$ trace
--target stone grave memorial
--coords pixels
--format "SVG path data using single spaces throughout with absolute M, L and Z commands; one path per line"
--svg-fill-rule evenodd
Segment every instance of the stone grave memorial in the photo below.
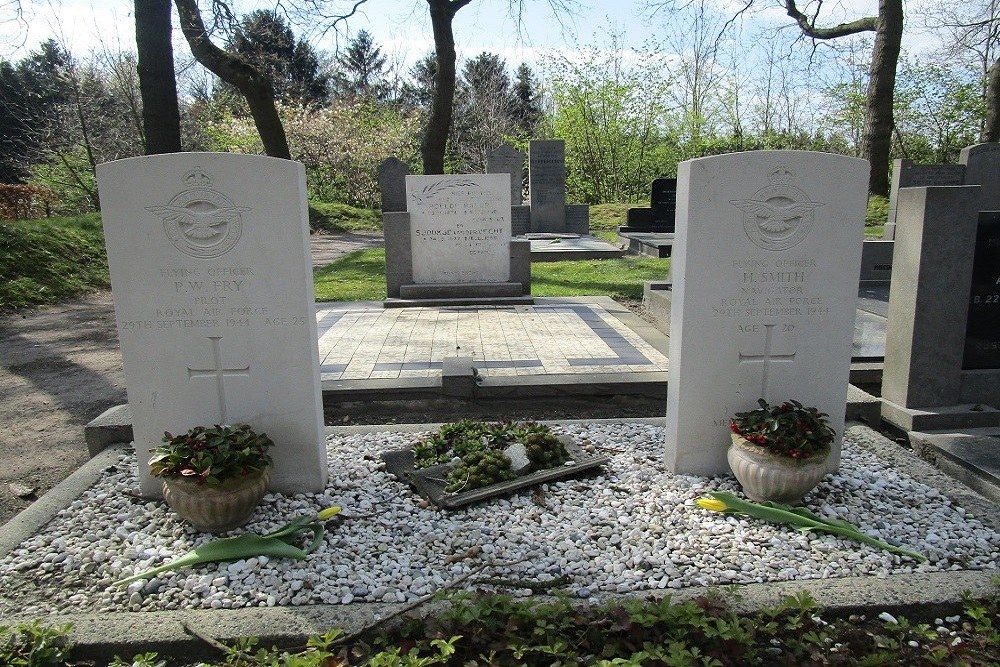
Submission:
M 522 190 L 524 179 L 525 154 L 506 142 L 487 154 L 487 173 L 494 174 L 509 174 L 511 191 L 511 210 L 512 216 L 511 227 L 513 236 L 522 236 L 530 232 L 530 206 L 524 205 Z
M 898 159 L 894 161 L 889 203 L 888 217 L 883 238 L 887 240 L 894 240 L 896 233 L 899 192 L 901 188 L 916 187 L 971 185 L 981 185 L 982 210 L 1000 210 L 1000 143 L 984 143 L 963 148 L 960 155 L 959 164 L 916 164 L 907 159 Z
M 675 229 L 675 220 L 677 189 L 677 179 L 669 178 L 657 178 L 652 181 L 650 188 L 650 207 L 634 207 L 627 210 L 626 225 L 619 228 L 620 233 L 640 232 L 672 234 Z
M 534 140 L 529 143 L 528 170 L 530 215 L 530 233 L 535 234 L 566 234 L 589 235 L 589 207 L 585 205 L 566 205 L 566 194 L 565 142 L 561 140 Z
M 885 360 L 882 387 L 882 418 L 907 431 L 1000 426 L 1000 232 L 1000 211 L 982 211 L 982 185 L 905 188 L 899 191 L 898 230 L 893 257 L 894 277 L 890 287 Z
M 113 296 L 143 495 L 160 496 L 160 481 L 149 476 L 145 461 L 167 431 L 176 434 L 198 425 L 247 423 L 275 441 L 270 489 L 284 493 L 319 492 L 326 486 L 327 470 L 318 363 L 317 334 L 309 243 L 305 175 L 302 164 L 263 156 L 205 153 L 182 153 L 131 158 L 98 165 L 97 172 Z
M 866 161 L 838 155 L 799 151 L 756 151 L 694 159 L 679 164 L 676 237 L 672 270 L 673 290 L 670 328 L 665 463 L 672 472 L 714 476 L 729 471 L 726 454 L 730 439 L 728 420 L 734 413 L 755 408 L 760 397 L 775 404 L 792 398 L 828 414 L 838 436 L 831 450 L 830 469 L 837 468 L 842 437 L 854 330 L 869 166 Z
M 381 208 L 383 213 L 406 211 L 406 202 L 405 179 L 410 173 L 407 165 L 396 157 L 388 157 L 380 163 L 377 170 L 377 179 L 379 187 L 381 200 Z
M 387 306 L 503 302 L 530 303 L 530 242 L 511 238 L 510 180 L 508 174 L 463 174 L 459 175 L 405 176 L 406 211 L 383 213 L 386 249 Z

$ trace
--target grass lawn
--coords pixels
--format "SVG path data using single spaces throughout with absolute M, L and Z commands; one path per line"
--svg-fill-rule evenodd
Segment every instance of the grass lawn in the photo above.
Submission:
M 532 294 L 536 296 L 579 296 L 602 295 L 641 300 L 644 280 L 665 278 L 669 267 L 669 260 L 645 257 L 627 257 L 619 259 L 532 263 Z M 317 301 L 343 301 L 382 300 L 386 298 L 385 274 L 385 253 L 382 247 L 353 252 L 314 273 Z

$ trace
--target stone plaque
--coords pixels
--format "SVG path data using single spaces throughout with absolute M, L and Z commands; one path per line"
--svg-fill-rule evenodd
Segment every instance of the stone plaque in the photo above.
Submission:
M 565 144 L 563 140 L 542 140 L 529 142 L 529 192 L 531 212 L 531 232 L 565 232 L 565 197 L 566 181 L 565 158 Z
M 973 261 L 972 280 L 966 329 L 963 369 L 1000 369 L 1000 211 L 980 212 Z
M 176 434 L 194 426 L 244 422 L 274 439 L 271 489 L 287 493 L 322 491 L 327 474 L 304 171 L 302 164 L 263 156 L 205 153 L 181 153 L 132 158 L 99 165 L 97 171 L 113 295 L 143 494 L 159 496 L 161 482 L 149 476 L 145 461 L 167 431 Z
M 410 216 L 410 231 L 413 280 L 415 284 L 508 282 L 510 274 L 511 211 L 509 176 L 505 174 L 466 175 L 406 176 L 407 210 Z
M 798 151 L 757 151 L 708 157 L 684 162 L 679 166 L 676 233 L 673 250 L 673 294 L 668 357 L 670 361 L 667 404 L 666 464 L 672 471 L 710 476 L 727 472 L 728 420 L 735 412 L 753 409 L 761 397 L 772 403 L 795 399 L 829 414 L 838 436 L 831 455 L 831 469 L 837 466 L 844 419 L 854 331 L 868 173 L 867 161 L 837 155 Z

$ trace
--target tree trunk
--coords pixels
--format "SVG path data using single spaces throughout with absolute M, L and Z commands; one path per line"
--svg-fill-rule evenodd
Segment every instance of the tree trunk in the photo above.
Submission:
M 136 41 L 138 61 L 137 67 L 142 104 L 142 121 L 146 155 L 181 151 L 180 125 L 171 37 L 171 25 L 170 0 L 134 0 Z
M 236 87 L 245 98 L 267 155 L 290 160 L 290 152 L 285 132 L 276 108 L 272 84 L 269 78 L 241 58 L 225 51 L 211 43 L 200 14 L 196 0 L 175 0 L 182 30 L 194 56 L 201 64 L 225 81 Z
M 903 13 L 902 0 L 880 0 L 878 21 L 872 55 L 866 101 L 866 110 L 862 148 L 862 157 L 870 161 L 869 194 L 874 195 L 888 196 L 890 187 L 888 175 L 892 132 L 894 127 L 893 102 L 897 63 L 899 58 L 903 28 Z
M 430 12 L 435 46 L 436 74 L 430 112 L 421 147 L 424 174 L 444 174 L 444 158 L 452 120 L 454 96 L 456 84 L 456 53 L 452 22 L 456 12 L 472 0 L 427 0 Z
M 982 142 L 1000 142 L 1000 58 L 989 68 L 987 79 L 986 106 L 986 116 L 982 136 Z

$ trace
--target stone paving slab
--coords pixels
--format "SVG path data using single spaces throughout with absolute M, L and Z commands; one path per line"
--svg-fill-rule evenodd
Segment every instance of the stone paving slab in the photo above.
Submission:
M 548 375 L 595 375 L 629 372 L 640 374 L 666 372 L 665 339 L 657 347 L 629 325 L 632 313 L 606 296 L 568 299 L 536 299 L 535 305 L 491 306 L 421 307 L 388 310 L 376 302 L 325 303 L 317 305 L 321 380 L 326 381 L 350 380 L 355 381 L 439 377 L 445 358 L 470 356 L 479 375 L 484 378 L 494 378 Z

